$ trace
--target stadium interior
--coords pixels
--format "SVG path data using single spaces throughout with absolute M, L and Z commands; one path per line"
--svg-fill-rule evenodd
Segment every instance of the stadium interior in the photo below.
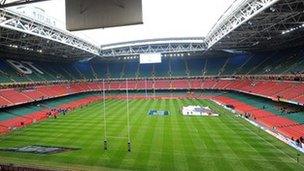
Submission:
M 78 38 L 67 31 L 58 29 L 7 9 L 5 3 L 0 0 L 0 147 L 7 147 L 10 142 L 22 135 L 22 131 L 29 132 L 28 128 L 37 127 L 41 124 L 51 122 L 55 125 L 54 120 L 75 111 L 80 111 L 89 106 L 112 100 L 137 100 L 170 99 L 176 100 L 203 99 L 211 101 L 217 104 L 217 108 L 223 108 L 249 122 L 264 130 L 287 145 L 274 146 L 270 145 L 266 148 L 288 148 L 297 162 L 293 161 L 281 168 L 262 168 L 266 170 L 300 170 L 304 168 L 304 161 L 299 161 L 299 157 L 304 151 L 304 6 L 303 0 L 246 0 L 239 4 L 234 4 L 225 12 L 231 15 L 224 15 L 214 26 L 206 37 L 202 38 L 195 37 L 141 40 L 96 46 L 88 41 Z M 18 158 L 0 150 L 0 169 L 30 169 L 45 168 L 58 170 L 67 168 L 54 166 L 54 161 L 60 162 L 60 156 L 44 166 L 36 165 L 32 162 L 16 161 L 9 158 Z M 80 170 L 101 170 L 101 166 L 106 168 L 123 169 L 153 170 L 154 164 L 124 165 L 115 165 L 108 161 L 90 168 L 90 164 L 80 163 L 87 167 L 78 166 Z M 161 63 L 140 63 L 141 54 L 153 54 L 160 54 Z M 180 170 L 175 167 L 164 164 L 156 168 L 160 170 Z M 161 119 L 165 119 L 174 116 L 179 109 L 175 109 Z M 181 168 L 181 170 L 194 170 L 204 168 L 199 165 L 194 167 Z M 251 167 L 244 164 L 247 170 L 254 170 L 258 162 Z M 285 155 L 285 152 L 273 152 L 273 155 Z M 103 145 L 102 134 L 100 140 L 100 152 Z M 230 145 L 228 150 L 238 154 Z M 134 143 L 132 149 L 142 145 Z M 77 157 L 70 164 L 76 164 Z M 102 106 L 97 113 L 102 114 Z M 157 110 L 169 110 L 164 108 L 157 108 Z M 231 170 L 245 169 L 241 167 Z M 67 169 L 74 170 L 75 166 Z M 148 110 L 142 113 L 146 115 Z

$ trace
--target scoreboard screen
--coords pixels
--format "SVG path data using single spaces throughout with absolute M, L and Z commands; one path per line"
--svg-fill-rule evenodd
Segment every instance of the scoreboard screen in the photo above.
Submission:
M 148 64 L 157 63 L 161 63 L 161 53 L 147 53 L 145 54 L 140 54 L 140 64 Z

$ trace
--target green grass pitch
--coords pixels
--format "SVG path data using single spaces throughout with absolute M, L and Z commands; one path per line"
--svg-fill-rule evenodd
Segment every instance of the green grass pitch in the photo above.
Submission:
M 211 101 L 189 99 L 187 100 L 130 100 L 130 117 L 132 148 L 132 152 L 127 152 L 127 129 L 126 100 L 110 100 L 106 101 L 107 121 L 107 129 L 109 148 L 107 152 L 103 150 L 104 131 L 102 103 L 96 103 L 74 111 L 65 116 L 35 124 L 23 129 L 17 130 L 8 135 L 0 137 L 0 147 L 18 147 L 30 145 L 46 145 L 81 148 L 81 150 L 46 155 L 6 152 L 0 152 L 0 163 L 15 163 L 23 165 L 32 165 L 44 168 L 79 170 L 100 170 L 104 169 L 141 170 L 241 170 L 304 170 L 304 164 L 302 155 L 298 164 L 296 159 L 297 151 L 264 132 L 251 125 L 241 118 L 235 116 Z M 180 114 L 181 106 L 193 104 L 207 105 L 222 115 L 218 117 L 185 117 Z M 165 110 L 171 111 L 169 116 L 147 116 L 148 109 Z

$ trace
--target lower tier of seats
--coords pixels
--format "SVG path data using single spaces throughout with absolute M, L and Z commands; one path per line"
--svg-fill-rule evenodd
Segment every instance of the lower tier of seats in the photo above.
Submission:
M 87 94 L 83 95 L 78 95 L 56 99 L 49 101 L 45 101 L 42 103 L 25 105 L 25 106 L 13 108 L 11 110 L 10 108 L 0 111 L 0 134 L 3 134 L 15 129 L 21 127 L 41 121 L 46 119 L 50 117 L 57 117 L 57 115 L 67 112 L 96 101 L 101 99 L 101 97 L 95 94 Z
M 262 125 L 266 126 L 276 132 L 278 132 L 283 135 L 291 139 L 296 140 L 297 140 L 304 136 L 304 125 L 283 117 L 270 112 L 260 108 L 254 107 L 254 106 L 235 99 L 230 97 L 224 96 L 216 96 L 212 98 L 214 100 L 232 108 L 239 113 L 249 118 Z

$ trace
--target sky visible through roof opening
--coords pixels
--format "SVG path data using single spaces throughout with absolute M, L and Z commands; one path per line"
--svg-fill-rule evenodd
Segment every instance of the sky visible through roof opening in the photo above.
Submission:
M 92 42 L 98 45 L 114 43 L 137 40 L 161 38 L 184 37 L 199 37 L 206 36 L 209 31 L 219 18 L 234 1 L 235 0 L 143 0 L 143 18 L 144 24 L 140 25 L 127 26 L 83 31 L 73 32 L 73 34 Z M 30 5 L 44 9 L 48 15 L 58 20 L 64 26 L 65 14 L 65 0 L 52 0 Z

